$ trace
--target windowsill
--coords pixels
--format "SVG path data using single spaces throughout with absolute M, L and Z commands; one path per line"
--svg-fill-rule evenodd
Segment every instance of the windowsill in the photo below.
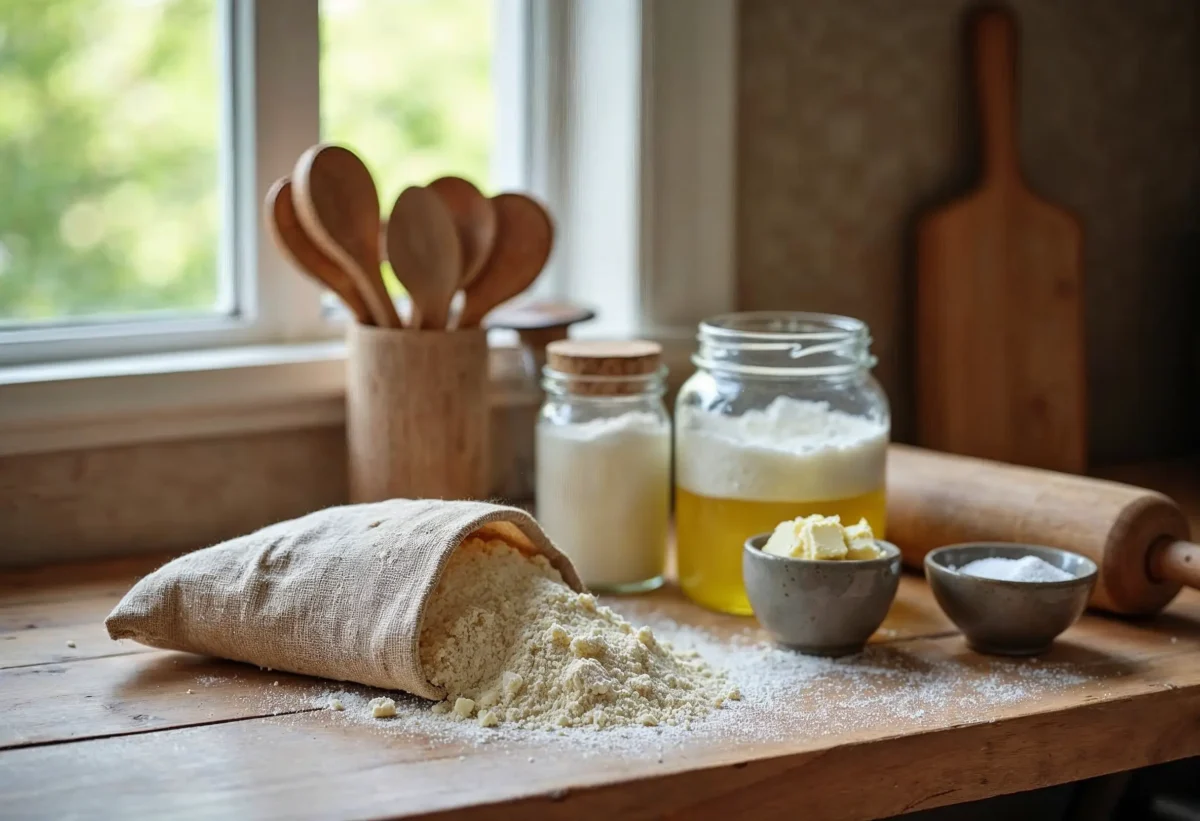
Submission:
M 345 345 L 341 340 L 323 342 L 248 346 L 42 364 L 0 367 L 0 456 L 127 445 L 148 442 L 330 426 L 344 423 Z M 649 335 L 663 343 L 665 364 L 677 379 L 687 372 L 693 344 L 691 334 L 665 333 Z M 502 336 L 492 342 L 493 352 L 506 346 Z M 493 391 L 493 402 L 504 402 L 502 391 Z
M 299 344 L 262 345 L 0 368 L 0 455 L 100 447 L 161 440 L 309 427 L 340 423 L 344 417 L 343 403 L 345 347 L 341 341 Z
M 44 384 L 119 377 L 158 376 L 166 374 L 190 373 L 237 368 L 276 366 L 289 363 L 306 363 L 344 358 L 344 344 L 338 340 L 314 343 L 244 346 L 193 351 L 169 352 L 83 360 L 10 366 L 0 369 L 0 386 L 37 383 Z

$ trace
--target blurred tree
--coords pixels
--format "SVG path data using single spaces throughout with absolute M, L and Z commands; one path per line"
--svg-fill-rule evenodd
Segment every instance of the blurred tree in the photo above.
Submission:
M 0 241 L 0 317 L 24 320 L 162 309 L 208 309 L 217 295 L 217 101 L 213 2 L 209 0 L 172 0 L 158 3 L 123 0 L 0 0 Z
M 358 151 L 376 178 L 385 215 L 402 189 L 449 173 L 466 177 L 486 191 L 494 135 L 495 97 L 491 81 L 493 52 L 492 0 L 321 0 L 321 139 L 345 144 Z M 385 261 L 384 268 L 392 293 L 401 291 Z
M 492 0 L 322 0 L 321 138 L 347 144 L 359 151 L 376 176 L 385 208 L 389 208 L 404 186 L 423 183 L 449 172 L 470 178 L 483 188 L 487 182 L 495 119 L 494 95 L 491 81 L 493 53 Z
M 0 0 L 0 320 L 26 321 L 151 311 L 199 312 L 224 309 L 218 271 L 221 191 L 218 157 L 222 89 L 218 88 L 216 0 Z M 492 0 L 322 0 L 322 136 L 359 150 L 378 177 L 385 209 L 403 187 L 448 172 L 486 181 L 492 142 Z

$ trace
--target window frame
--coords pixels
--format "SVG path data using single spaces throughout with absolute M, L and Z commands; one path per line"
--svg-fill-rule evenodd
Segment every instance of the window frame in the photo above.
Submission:
M 218 277 L 222 288 L 232 290 L 232 314 L 160 314 L 81 323 L 54 323 L 0 331 L 0 365 L 39 364 L 270 343 L 329 339 L 338 335 L 341 325 L 322 310 L 319 288 L 292 272 L 274 251 L 259 212 L 270 182 L 290 170 L 283 158 L 294 157 L 316 140 L 319 129 L 317 76 L 319 55 L 317 2 L 292 3 L 287 0 L 258 0 L 252 3 L 221 0 L 216 5 L 218 36 L 217 65 L 222 92 L 218 175 L 221 181 L 222 205 Z
M 556 217 L 559 242 L 535 293 L 600 304 L 601 320 L 580 327 L 580 335 L 637 334 L 664 342 L 666 364 L 677 372 L 688 367 L 696 321 L 734 307 L 734 151 L 736 80 L 736 0 L 498 0 L 499 26 L 520 27 L 528 33 L 519 62 L 497 70 L 498 82 L 525 93 L 515 106 L 522 118 L 499 123 L 499 138 L 521 142 L 521 161 L 492 181 L 503 185 L 520 174 Z M 237 283 L 250 322 L 181 323 L 167 333 L 133 325 L 96 359 L 99 328 L 40 342 L 38 362 L 13 365 L 0 350 L 0 455 L 125 444 L 174 438 L 335 424 L 343 418 L 344 356 L 340 322 L 323 311 L 319 287 L 296 274 L 275 250 L 259 213 L 266 190 L 319 135 L 319 25 L 317 0 L 225 0 L 234 47 L 228 59 L 234 88 L 231 104 L 240 186 L 231 192 L 234 246 L 240 266 L 257 274 Z M 610 167 L 634 169 L 617 187 L 588 187 Z M 607 237 L 616 254 L 593 238 Z

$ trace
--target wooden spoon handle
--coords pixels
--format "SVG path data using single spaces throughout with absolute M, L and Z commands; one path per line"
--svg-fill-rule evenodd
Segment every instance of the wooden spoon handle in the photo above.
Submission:
M 1152 578 L 1156 580 L 1173 581 L 1192 588 L 1200 589 L 1200 545 L 1187 541 L 1174 541 L 1154 550 L 1150 554 L 1150 573 Z
M 285 176 L 273 184 L 266 197 L 266 223 L 277 247 L 293 266 L 336 294 L 360 324 L 373 325 L 373 320 L 362 296 L 347 273 L 336 265 L 327 255 L 318 248 L 299 223 L 292 198 L 291 181 Z
M 1015 20 L 1011 12 L 998 7 L 989 7 L 978 14 L 974 24 L 976 81 L 981 120 L 981 127 L 984 150 L 984 180 L 1003 179 L 1015 179 L 1019 177 L 1017 154 L 1015 98 L 1017 36 Z

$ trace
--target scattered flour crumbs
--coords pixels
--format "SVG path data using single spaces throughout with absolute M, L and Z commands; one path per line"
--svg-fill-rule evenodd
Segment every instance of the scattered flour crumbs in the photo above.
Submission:
M 430 605 L 421 642 L 423 664 L 432 681 L 447 690 L 450 698 L 436 704 L 405 694 L 357 686 L 264 687 L 254 699 L 285 721 L 311 722 L 314 709 L 322 722 L 357 722 L 377 732 L 421 738 L 431 746 L 501 745 L 508 752 L 528 755 L 535 739 L 548 735 L 589 755 L 662 753 L 683 742 L 796 742 L 858 730 L 918 729 L 994 719 L 1010 705 L 1094 681 L 1086 666 L 1034 659 L 1000 660 L 963 652 L 960 642 L 909 642 L 893 647 L 878 644 L 851 658 L 827 659 L 801 655 L 773 645 L 753 625 L 726 639 L 663 617 L 643 598 L 614 600 L 623 615 L 569 589 L 545 560 L 528 561 L 506 544 L 474 541 L 456 552 Z M 225 677 L 201 676 L 195 681 L 206 688 L 246 687 Z M 648 626 L 635 628 L 625 617 Z

